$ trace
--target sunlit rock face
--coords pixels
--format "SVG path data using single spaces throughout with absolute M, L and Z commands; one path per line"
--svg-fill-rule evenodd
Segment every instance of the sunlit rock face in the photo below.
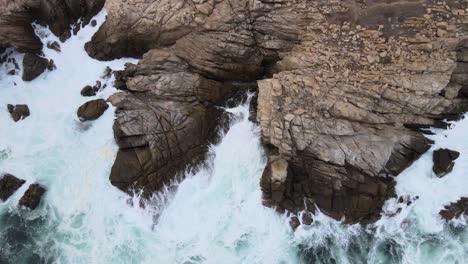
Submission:
M 164 50 L 173 61 L 183 61 L 183 66 L 176 67 L 179 74 L 200 76 L 213 82 L 258 80 L 258 119 L 271 161 L 284 160 L 287 164 L 287 177 L 278 182 L 269 163 L 261 183 L 266 205 L 294 212 L 318 207 L 337 219 L 345 216 L 349 222 L 368 222 L 377 219 L 384 201 L 393 194 L 394 180 L 386 176 L 396 176 L 428 149 L 431 144 L 419 130 L 433 126 L 445 127 L 444 118 L 455 119 L 465 109 L 466 63 L 466 3 L 457 1 L 441 4 L 434 1 L 369 1 L 365 2 L 345 1 L 263 1 L 255 0 L 231 1 L 110 1 L 105 4 L 109 18 L 85 48 L 90 55 L 103 60 L 127 56 L 141 56 L 150 50 Z M 118 127 L 125 123 L 133 104 L 140 112 L 146 103 L 161 100 L 162 83 L 170 79 L 171 90 L 184 90 L 185 84 L 167 68 L 167 62 L 155 62 L 148 58 L 137 65 L 127 67 L 122 82 L 128 91 L 121 97 L 134 102 L 127 104 L 116 118 L 116 138 L 128 137 Z M 155 178 L 144 168 L 163 165 L 155 151 L 133 151 L 133 157 L 140 165 L 125 175 L 133 175 L 129 181 L 141 187 L 141 179 Z M 148 140 L 149 131 L 139 131 L 130 134 L 139 138 L 135 147 L 158 145 L 159 140 Z M 132 119 L 136 126 L 147 127 L 144 120 Z M 219 83 L 213 88 L 203 89 L 219 95 Z M 148 115 L 158 121 L 160 114 L 153 111 Z M 197 113 L 205 120 L 207 112 L 202 110 Z M 171 149 L 181 143 L 168 143 L 167 149 Z M 156 88 L 148 91 L 149 82 L 154 82 Z M 129 146 L 121 145 L 121 151 L 130 151 Z M 134 98 L 142 93 L 146 94 L 136 102 Z M 205 139 L 195 145 L 207 144 Z

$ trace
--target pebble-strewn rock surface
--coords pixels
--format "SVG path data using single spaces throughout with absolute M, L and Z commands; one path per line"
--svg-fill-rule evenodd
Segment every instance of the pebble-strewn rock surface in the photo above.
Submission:
M 121 148 L 110 179 L 121 188 L 148 186 L 147 190 L 153 190 L 178 170 L 168 173 L 163 168 L 172 167 L 191 146 L 204 146 L 210 137 L 197 135 L 198 142 L 189 137 L 175 136 L 173 132 L 181 123 L 186 135 L 195 135 L 199 128 L 213 128 L 213 124 L 205 125 L 215 112 L 207 109 L 229 92 L 226 83 L 259 80 L 258 109 L 257 118 L 261 127 L 269 161 L 261 182 L 266 205 L 293 212 L 317 207 L 338 220 L 345 215 L 348 222 L 368 222 L 378 218 L 382 204 L 393 192 L 394 180 L 389 176 L 396 176 L 429 148 L 430 143 L 420 131 L 431 126 L 445 127 L 444 118 L 455 119 L 466 109 L 467 65 L 467 1 L 356 1 L 246 0 L 164 1 L 108 1 L 105 5 L 108 12 L 108 19 L 86 47 L 90 55 L 103 60 L 127 56 L 144 56 L 138 65 L 129 65 L 124 72 L 117 74 L 118 84 L 127 91 L 110 100 L 119 107 L 114 132 Z M 183 155 L 193 161 L 198 155 Z M 198 120 L 185 123 L 175 120 Z

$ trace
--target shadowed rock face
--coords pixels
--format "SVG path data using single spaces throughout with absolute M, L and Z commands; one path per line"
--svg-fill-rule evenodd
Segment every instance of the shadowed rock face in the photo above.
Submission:
M 146 197 L 159 190 L 165 184 L 169 184 L 178 173 L 182 173 L 184 169 L 196 165 L 205 158 L 209 143 L 214 141 L 216 136 L 215 129 L 221 114 L 221 110 L 213 106 L 221 101 L 230 90 L 229 85 L 208 79 L 196 73 L 190 72 L 187 64 L 169 51 L 159 50 L 152 50 L 145 55 L 138 65 L 127 65 L 126 70 L 117 74 L 117 87 L 126 91 L 110 96 L 109 101 L 117 107 L 114 128 L 114 134 L 120 149 L 112 169 L 110 177 L 112 184 L 125 191 L 143 190 Z
M 199 1 L 158 1 L 108 1 L 105 6 L 108 12 L 108 19 L 85 48 L 90 55 L 105 60 L 127 56 L 144 56 L 142 61 L 117 74 L 117 85 L 126 91 L 109 99 L 118 107 L 114 131 L 120 150 L 110 178 L 119 188 L 127 190 L 131 186 L 152 192 L 179 171 L 181 164 L 192 164 L 205 154 L 210 132 L 214 127 L 213 117 L 219 116 L 212 107 L 230 92 L 222 82 L 258 80 L 258 120 L 268 152 L 268 164 L 261 181 L 266 205 L 296 213 L 304 209 L 313 210 L 315 205 L 336 219 L 345 216 L 348 222 L 369 222 L 377 219 L 383 202 L 393 194 L 393 179 L 429 148 L 430 143 L 420 131 L 431 126 L 445 127 L 444 118 L 454 119 L 466 109 L 467 79 L 466 1 L 450 1 L 445 5 L 430 1 L 319 1 L 213 0 Z
M 455 164 L 455 160 L 459 157 L 460 153 L 459 152 L 447 149 L 438 149 L 433 152 L 433 171 L 436 175 L 438 177 L 443 177 L 452 171 Z
M 52 32 L 63 39 L 67 39 L 70 36 L 69 31 L 71 29 L 70 25 L 77 21 L 79 18 L 83 17 L 83 22 L 87 24 L 91 18 L 101 10 L 105 0 L 22 0 L 16 1 L 4 0 L 0 0 L 0 48 L 5 47 L 12 47 L 22 52 L 39 52 L 42 48 L 42 44 L 34 33 L 30 23 L 37 21 L 42 24 L 48 25 Z

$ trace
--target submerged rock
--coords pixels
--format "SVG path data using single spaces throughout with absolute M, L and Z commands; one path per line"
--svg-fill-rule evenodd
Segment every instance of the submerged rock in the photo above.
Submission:
M 16 122 L 25 118 L 29 116 L 30 115 L 30 111 L 28 106 L 24 104 L 15 105 L 9 104 L 8 103 L 7 107 L 10 114 L 14 121 Z
M 2 201 L 6 201 L 10 196 L 14 194 L 14 192 L 20 188 L 25 182 L 25 180 L 19 179 L 14 176 L 10 174 L 6 174 L 0 177 L 0 200 Z
M 46 191 L 46 189 L 40 185 L 38 184 L 31 184 L 20 200 L 18 205 L 22 206 L 27 207 L 33 210 L 36 209 L 40 202 L 43 195 Z
M 445 206 L 445 208 L 438 213 L 446 220 L 451 220 L 459 217 L 462 215 L 467 215 L 468 213 L 468 197 L 462 197 L 461 199 L 456 202 L 452 203 L 449 205 Z
M 77 114 L 80 120 L 83 121 L 97 120 L 108 108 L 109 107 L 105 100 L 103 99 L 98 99 L 87 102 L 78 108 Z
M 25 81 L 31 81 L 38 77 L 41 74 L 47 69 L 50 67 L 50 63 L 47 59 L 31 53 L 26 53 L 23 60 L 23 74 L 22 79 Z
M 436 175 L 436 176 L 440 178 L 443 177 L 452 171 L 455 164 L 455 160 L 459 157 L 460 153 L 459 152 L 448 149 L 438 149 L 433 152 L 433 171 Z

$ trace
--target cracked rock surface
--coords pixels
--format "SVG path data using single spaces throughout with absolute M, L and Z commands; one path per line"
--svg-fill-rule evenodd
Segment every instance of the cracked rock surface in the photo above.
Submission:
M 466 108 L 468 62 L 467 17 L 467 1 L 385 1 L 225 0 L 168 0 L 156 1 L 123 0 L 106 2 L 107 20 L 85 48 L 91 56 L 104 60 L 128 56 L 144 57 L 137 65 L 128 65 L 125 71 L 117 73 L 117 85 L 125 91 L 109 99 L 117 108 L 114 130 L 120 149 L 110 180 L 121 189 L 139 188 L 149 192 L 156 191 L 188 164 L 193 165 L 202 160 L 219 116 L 215 106 L 232 94 L 232 83 L 258 81 L 257 119 L 260 125 L 269 161 L 262 177 L 261 185 L 266 205 L 296 213 L 305 209 L 312 211 L 317 206 L 324 212 L 337 219 L 345 217 L 347 222 L 372 222 L 378 218 L 384 201 L 393 194 L 393 178 L 429 149 L 430 143 L 421 132 L 430 127 L 446 127 L 445 119 L 456 119 Z

